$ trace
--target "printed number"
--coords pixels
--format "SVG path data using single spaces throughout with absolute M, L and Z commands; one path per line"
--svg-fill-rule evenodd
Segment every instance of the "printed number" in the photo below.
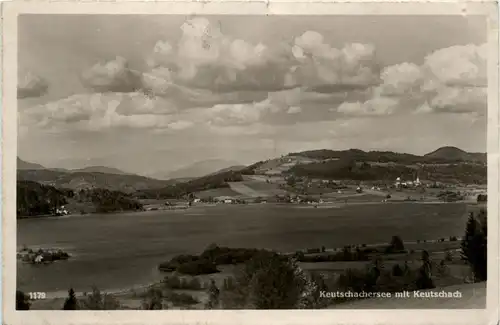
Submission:
M 29 296 L 31 300 L 36 300 L 45 299 L 46 297 L 46 293 L 44 292 L 29 292 Z

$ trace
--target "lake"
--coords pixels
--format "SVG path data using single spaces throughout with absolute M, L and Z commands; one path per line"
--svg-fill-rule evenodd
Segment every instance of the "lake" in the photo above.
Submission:
M 392 235 L 399 235 L 404 240 L 433 239 L 451 236 L 463 236 L 467 216 L 467 206 L 463 204 L 436 204 L 394 203 L 393 204 L 349 205 L 344 207 L 319 209 L 272 205 L 197 207 L 187 210 L 92 215 L 18 220 L 18 246 L 60 247 L 75 256 L 68 260 L 40 266 L 18 262 L 17 282 L 18 288 L 26 292 L 40 291 L 51 292 L 67 291 L 71 287 L 78 291 L 90 291 L 90 286 L 95 285 L 102 290 L 115 290 L 149 283 L 161 279 L 162 275 L 156 268 L 159 263 L 181 253 L 199 253 L 211 243 L 233 247 L 266 248 L 287 252 L 309 247 L 337 247 L 353 244 L 389 242 Z

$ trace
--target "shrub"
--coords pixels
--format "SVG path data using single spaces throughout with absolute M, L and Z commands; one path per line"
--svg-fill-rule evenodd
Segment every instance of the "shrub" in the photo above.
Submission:
M 208 289 L 208 301 L 206 305 L 207 310 L 208 309 L 213 309 L 218 307 L 219 305 L 219 299 L 220 291 L 216 285 L 214 280 L 212 278 L 209 286 Z
M 164 309 L 163 302 L 163 293 L 160 288 L 156 288 L 150 287 L 152 288 L 149 288 L 142 302 L 142 309 L 145 310 L 160 310 Z
M 101 293 L 98 288 L 94 286 L 91 294 L 84 293 L 84 299 L 80 302 L 82 302 L 82 309 L 91 310 L 116 310 L 120 308 L 120 305 L 118 300 L 112 296 L 106 293 L 102 294 Z
M 262 251 L 240 268 L 236 270 L 234 284 L 231 289 L 227 290 L 226 289 L 221 292 L 220 301 L 224 309 L 236 309 L 240 308 L 247 309 L 290 309 L 299 308 L 303 303 L 303 298 L 310 296 L 309 292 L 305 290 L 308 282 L 304 274 L 293 260 L 291 260 L 287 257 L 271 252 Z
M 170 301 L 176 306 L 188 306 L 193 305 L 199 303 L 199 301 L 189 294 L 183 293 L 168 292 L 165 296 L 165 300 L 166 299 Z

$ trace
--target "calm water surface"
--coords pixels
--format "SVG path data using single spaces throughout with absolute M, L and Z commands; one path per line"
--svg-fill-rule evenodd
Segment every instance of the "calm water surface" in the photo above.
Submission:
M 287 206 L 259 205 L 255 206 L 225 206 L 198 208 L 182 211 L 161 211 L 100 215 L 74 216 L 62 218 L 28 219 L 18 221 L 18 245 L 64 248 L 75 256 L 69 260 L 41 266 L 18 263 L 17 282 L 22 291 L 65 291 L 71 287 L 78 291 L 89 291 L 90 285 L 96 285 L 102 290 L 112 290 L 145 284 L 161 278 L 161 274 L 156 268 L 159 263 L 180 253 L 198 253 L 212 243 L 234 247 L 268 248 L 283 251 L 289 251 L 309 247 L 337 247 L 351 244 L 388 242 L 392 235 L 399 235 L 405 240 L 428 239 L 462 235 L 467 217 L 465 204 L 449 204 L 429 205 L 405 203 L 349 206 L 329 209 L 298 208 Z

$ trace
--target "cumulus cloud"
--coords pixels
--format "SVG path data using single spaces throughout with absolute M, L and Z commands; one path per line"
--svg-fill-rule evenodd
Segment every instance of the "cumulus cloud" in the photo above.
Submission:
M 33 107 L 22 111 L 22 124 L 42 128 L 50 129 L 71 130 L 76 129 L 90 131 L 97 131 L 108 128 L 115 127 L 148 128 L 168 128 L 171 123 L 178 122 L 173 114 L 176 110 L 168 102 L 161 98 L 151 98 L 139 93 L 96 93 L 92 94 L 77 94 L 64 99 Z M 179 124 L 174 124 L 173 128 L 179 128 Z
M 365 116 L 368 115 L 374 116 L 385 115 L 393 114 L 396 110 L 398 106 L 399 102 L 398 100 L 393 98 L 387 97 L 376 97 L 363 102 L 353 102 L 355 103 L 346 102 L 342 103 L 337 109 L 338 112 L 347 115 Z
M 426 56 L 422 65 L 406 62 L 386 67 L 382 71 L 380 77 L 381 83 L 371 89 L 372 97 L 364 103 L 358 102 L 347 102 L 340 105 L 336 111 L 346 114 L 355 115 L 364 114 L 371 115 L 380 113 L 385 114 L 402 112 L 427 113 L 476 113 L 482 115 L 486 114 L 487 96 L 486 45 L 470 45 L 454 46 L 435 51 Z
M 365 44 L 349 44 L 341 49 L 336 49 L 325 42 L 323 36 L 317 32 L 309 31 L 296 38 L 292 44 L 283 43 L 275 44 L 251 43 L 241 39 L 237 39 L 223 33 L 219 26 L 204 18 L 196 18 L 186 21 L 181 27 L 182 36 L 175 45 L 165 41 L 158 41 L 147 61 L 151 68 L 150 75 L 154 75 L 156 79 L 146 78 L 146 87 L 155 92 L 161 92 L 172 83 L 183 84 L 198 88 L 213 89 L 220 91 L 249 90 L 262 90 L 273 91 L 300 86 L 320 86 L 326 84 L 342 84 L 371 85 L 378 77 L 373 46 Z
M 48 83 L 45 79 L 30 72 L 29 72 L 18 79 L 17 94 L 17 98 L 20 99 L 36 97 L 41 97 L 47 93 L 49 88 Z
M 308 31 L 300 36 L 295 38 L 292 50 L 293 55 L 296 60 L 296 64 L 290 67 L 286 77 L 286 84 L 296 86 L 298 85 L 307 86 L 333 85 L 337 84 L 370 86 L 378 82 L 379 74 L 379 69 L 375 55 L 375 49 L 372 45 L 356 43 L 346 45 L 343 49 L 338 49 L 331 46 L 324 41 L 324 37 L 320 33 L 312 31 Z
M 130 69 L 127 60 L 122 57 L 116 57 L 115 59 L 97 63 L 88 69 L 82 72 L 81 78 L 84 86 L 97 92 L 133 92 L 142 89 L 142 77 L 141 73 L 134 71 Z

